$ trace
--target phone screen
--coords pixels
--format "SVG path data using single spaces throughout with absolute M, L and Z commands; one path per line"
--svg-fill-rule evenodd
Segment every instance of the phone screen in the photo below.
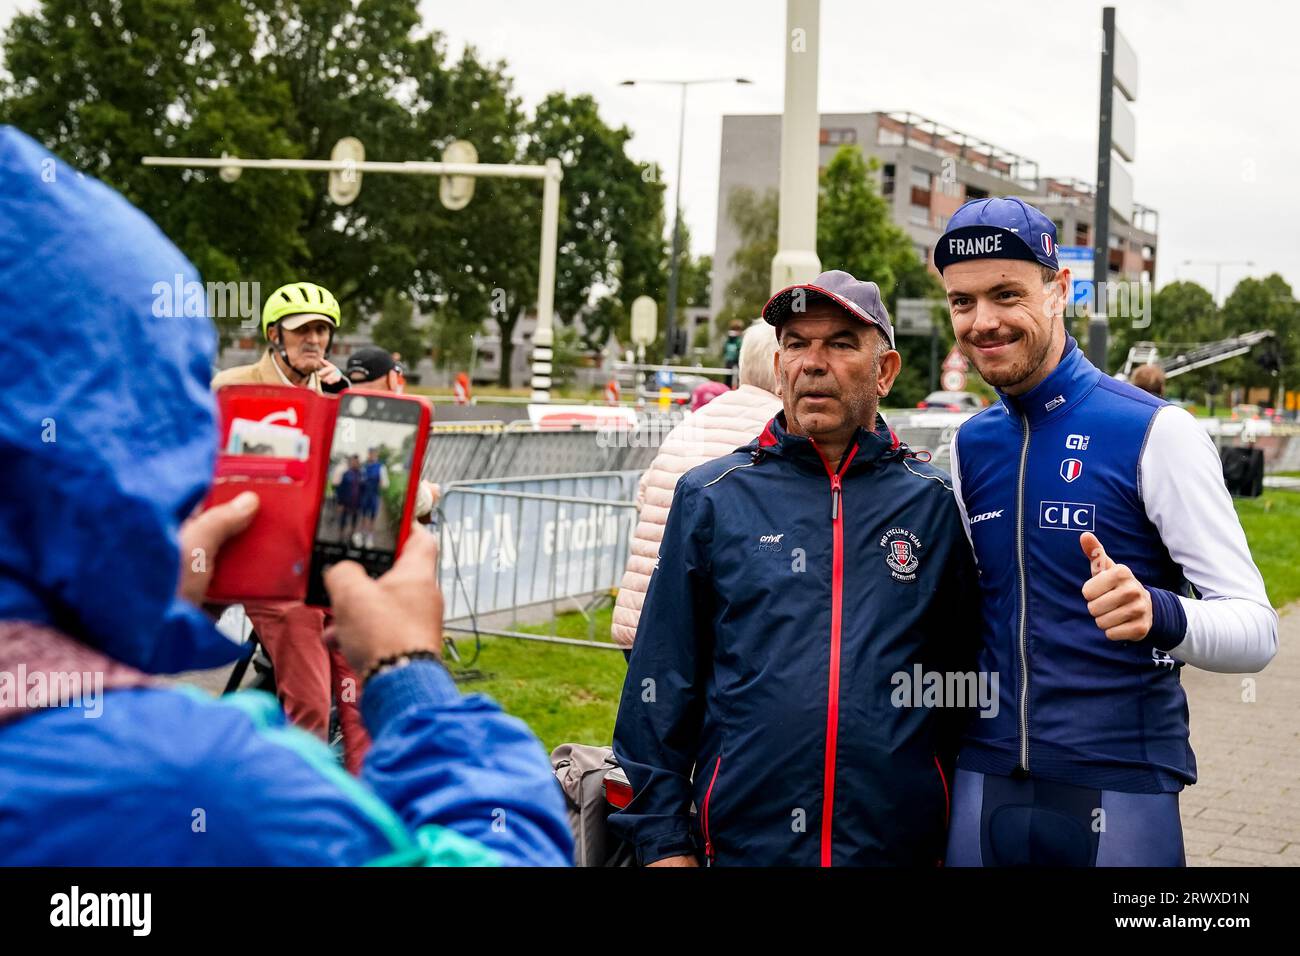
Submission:
M 411 472 L 421 412 L 419 403 L 397 398 L 343 393 L 331 447 L 328 471 L 313 548 L 306 603 L 321 606 L 330 604 L 322 576 L 327 567 L 345 559 L 359 562 L 373 578 L 387 571 L 394 562 L 401 521 L 411 483 L 419 478 Z

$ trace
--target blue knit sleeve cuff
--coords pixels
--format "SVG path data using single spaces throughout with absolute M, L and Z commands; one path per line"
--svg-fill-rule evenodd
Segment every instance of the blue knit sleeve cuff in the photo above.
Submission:
M 1186 635 L 1187 625 L 1186 612 L 1176 594 L 1159 588 L 1147 587 L 1152 603 L 1152 628 L 1143 642 L 1163 651 L 1170 651 L 1181 643 Z
M 416 660 L 403 666 L 394 668 L 377 675 L 366 684 L 361 695 L 361 708 L 364 721 L 372 736 L 377 735 L 382 728 L 405 711 L 414 707 L 434 706 L 443 707 L 458 703 L 463 699 L 453 679 L 442 665 L 433 661 Z

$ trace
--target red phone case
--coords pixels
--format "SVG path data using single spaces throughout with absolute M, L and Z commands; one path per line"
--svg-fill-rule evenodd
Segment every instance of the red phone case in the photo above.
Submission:
M 248 600 L 306 600 L 312 552 L 340 402 L 338 397 L 319 395 L 309 389 L 267 385 L 231 385 L 218 390 L 216 398 L 221 422 L 215 480 L 203 508 L 230 500 L 247 489 L 259 494 L 260 507 L 249 528 L 222 547 L 206 600 L 213 603 L 236 603 Z M 231 423 L 236 417 L 262 421 L 270 414 L 302 430 L 311 443 L 307 459 L 227 454 Z M 431 407 L 424 398 L 350 389 L 341 395 L 363 394 L 419 403 L 421 410 L 412 460 L 413 481 L 408 489 L 395 551 L 399 555 L 407 537 L 429 430 Z

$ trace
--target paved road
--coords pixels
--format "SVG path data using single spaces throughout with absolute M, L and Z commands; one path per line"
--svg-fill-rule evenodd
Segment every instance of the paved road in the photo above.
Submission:
M 1300 706 L 1300 603 L 1282 611 L 1279 653 L 1262 673 L 1250 676 L 1214 674 L 1186 667 L 1181 674 L 1190 701 L 1191 737 L 1198 764 L 1198 783 L 1182 792 L 1181 807 L 1189 866 L 1300 866 Z

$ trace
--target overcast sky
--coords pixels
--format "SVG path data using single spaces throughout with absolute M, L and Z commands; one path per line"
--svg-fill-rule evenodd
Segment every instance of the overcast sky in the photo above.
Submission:
M 1143 0 L 1116 3 L 1119 28 L 1138 54 L 1141 81 L 1136 104 L 1137 156 L 1131 167 L 1135 200 L 1160 212 L 1158 283 L 1191 277 L 1212 288 L 1214 267 L 1182 264 L 1184 260 L 1252 260 L 1255 266 L 1223 266 L 1224 295 L 1241 276 L 1281 272 L 1300 292 L 1300 239 L 1293 230 L 1300 219 L 1300 128 L 1294 114 L 1300 87 L 1300 58 L 1295 51 L 1300 9 L 1282 0 Z M 662 163 L 670 190 L 675 180 L 678 97 L 667 87 L 618 87 L 621 79 L 747 76 L 755 85 L 693 88 L 686 123 L 683 202 L 696 253 L 712 251 L 715 231 L 722 114 L 779 112 L 782 106 L 785 3 L 780 0 L 565 0 L 549 4 L 504 0 L 426 1 L 420 5 L 427 25 L 444 31 L 454 51 L 471 42 L 489 57 L 507 59 L 519 94 L 530 107 L 552 90 L 593 93 L 607 122 L 631 127 L 634 158 Z M 1095 180 L 1101 2 L 1055 0 L 932 0 L 925 4 L 822 0 L 819 103 L 822 112 L 908 109 L 1038 161 L 1041 174 Z M 0 22 L 7 22 L 14 8 L 31 9 L 36 0 L 0 0 Z

